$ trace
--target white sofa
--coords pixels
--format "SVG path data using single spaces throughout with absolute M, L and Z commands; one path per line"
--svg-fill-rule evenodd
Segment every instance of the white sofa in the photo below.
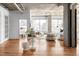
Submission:
M 56 38 L 56 35 L 53 33 L 48 33 L 46 39 L 47 40 L 53 40 L 53 42 Z

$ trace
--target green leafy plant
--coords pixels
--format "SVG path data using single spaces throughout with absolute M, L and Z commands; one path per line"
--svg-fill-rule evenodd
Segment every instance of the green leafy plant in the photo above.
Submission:
M 35 30 L 34 32 L 33 28 L 29 28 L 26 32 L 26 35 L 28 35 L 28 37 L 35 37 Z

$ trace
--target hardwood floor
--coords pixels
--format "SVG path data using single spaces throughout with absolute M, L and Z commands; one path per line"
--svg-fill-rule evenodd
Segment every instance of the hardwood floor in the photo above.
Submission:
M 63 46 L 64 41 L 57 40 L 53 41 L 46 41 L 45 39 L 41 39 L 35 38 L 34 41 L 35 39 L 34 44 L 35 49 L 36 47 L 35 51 L 31 51 L 30 49 L 25 51 L 24 51 L 20 48 L 23 48 L 19 46 L 21 46 L 21 43 L 19 43 L 23 40 L 14 40 L 16 39 L 12 40 L 9 40 L 2 44 L 0 44 L 0 55 L 3 56 L 74 56 L 79 55 L 79 41 L 78 39 L 78 46 L 77 44 L 78 47 L 76 48 L 70 48 L 64 47 L 64 44 Z
M 14 39 L 10 40 L 9 40 L 5 42 L 2 44 L 0 44 L 0 55 L 3 56 L 15 56 L 20 55 L 19 52 L 19 40 L 16 39 L 12 40 Z

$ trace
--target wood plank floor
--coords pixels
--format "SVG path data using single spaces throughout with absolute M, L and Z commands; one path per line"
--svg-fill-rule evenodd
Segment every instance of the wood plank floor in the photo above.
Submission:
M 63 43 L 65 42 L 63 41 L 58 40 L 52 41 L 46 41 L 45 39 L 41 39 L 35 38 L 34 45 L 34 47 L 37 49 L 34 51 L 29 50 L 27 51 L 22 51 L 20 46 L 21 44 L 19 43 L 23 40 L 14 40 L 16 39 L 12 40 L 9 40 L 2 44 L 0 44 L 0 55 L 3 56 L 75 56 L 79 55 L 79 40 L 77 41 L 78 43 L 77 47 L 78 46 L 77 48 L 70 48 L 64 47 Z
M 9 40 L 1 44 L 0 45 L 0 55 L 5 56 L 12 56 L 19 55 L 19 50 L 18 52 L 19 48 L 19 40 L 13 39 L 15 40 L 11 39 L 13 40 Z

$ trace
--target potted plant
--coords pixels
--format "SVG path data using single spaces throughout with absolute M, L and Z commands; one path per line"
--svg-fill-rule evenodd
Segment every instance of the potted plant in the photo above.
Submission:
M 33 29 L 34 28 L 30 28 L 26 31 L 26 35 L 29 37 L 35 37 L 35 33 Z
M 31 48 L 31 51 L 35 51 L 34 44 L 34 43 L 35 31 L 34 32 L 33 28 L 29 28 L 26 32 L 26 34 L 29 40 L 30 38 L 32 42 Z

